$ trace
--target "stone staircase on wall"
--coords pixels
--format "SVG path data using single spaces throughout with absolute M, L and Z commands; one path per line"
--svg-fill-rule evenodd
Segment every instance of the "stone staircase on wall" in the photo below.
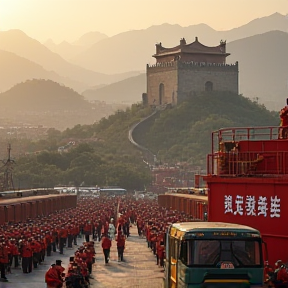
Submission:
M 155 156 L 155 154 L 146 147 L 140 143 L 138 143 L 135 139 L 135 134 L 140 133 L 147 128 L 147 125 L 151 126 L 150 125 L 150 121 L 157 118 L 159 114 L 161 111 L 166 109 L 166 105 L 161 105 L 156 107 L 152 114 L 143 119 L 139 122 L 133 125 L 130 129 L 128 133 L 128 138 L 131 143 L 143 152 L 143 160 L 148 162 L 150 165 L 154 164 Z

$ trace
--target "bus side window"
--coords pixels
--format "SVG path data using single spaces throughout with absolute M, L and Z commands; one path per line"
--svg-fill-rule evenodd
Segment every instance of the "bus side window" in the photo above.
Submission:
M 170 240 L 171 254 L 171 258 L 176 259 L 176 260 L 179 259 L 179 250 L 178 245 L 179 247 L 179 241 L 176 239 L 171 237 Z
M 178 258 L 176 258 L 175 243 L 176 243 L 175 238 L 171 237 L 170 236 L 169 243 L 170 241 L 169 245 L 170 249 L 170 254 L 171 258 L 176 259 Z
M 182 262 L 182 263 L 187 265 L 188 259 L 187 260 L 188 252 L 188 248 L 187 241 L 182 241 L 181 244 L 180 257 L 179 257 Z

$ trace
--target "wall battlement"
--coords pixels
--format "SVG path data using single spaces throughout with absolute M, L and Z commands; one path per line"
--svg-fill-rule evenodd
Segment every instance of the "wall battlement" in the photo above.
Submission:
M 153 69 L 158 71 L 160 67 L 161 68 L 166 68 L 185 69 L 191 69 L 195 68 L 195 69 L 199 68 L 210 67 L 207 69 L 211 70 L 220 68 L 229 69 L 234 71 L 238 71 L 238 61 L 234 64 L 211 63 L 201 62 L 195 62 L 193 61 L 189 62 L 175 61 L 171 61 L 169 62 L 160 62 L 155 64 L 149 65 L 148 63 L 146 69 L 150 71 L 152 70 L 153 72 Z

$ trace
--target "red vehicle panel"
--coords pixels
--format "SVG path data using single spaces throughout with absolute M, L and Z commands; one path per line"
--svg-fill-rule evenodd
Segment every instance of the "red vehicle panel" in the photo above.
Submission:
M 207 212 L 208 197 L 207 196 L 175 193 L 175 194 L 171 193 L 173 194 L 168 193 L 168 194 L 159 195 L 158 198 L 158 204 L 169 209 L 172 207 L 172 209 L 187 213 L 185 214 L 191 215 L 196 219 L 200 219 L 204 220 L 204 213 Z
M 213 221 L 236 223 L 253 227 L 260 231 L 264 239 L 267 243 L 269 259 L 270 263 L 275 263 L 278 258 L 288 263 L 288 232 L 286 221 L 288 210 L 288 139 L 278 139 L 278 134 L 281 128 L 277 127 L 258 127 L 254 128 L 234 128 L 222 129 L 213 133 L 212 138 L 212 153 L 208 155 L 207 170 L 207 174 L 204 178 L 208 186 L 208 194 L 209 204 L 208 217 L 209 221 Z
M 37 205 L 36 201 L 31 201 L 30 203 L 29 201 L 30 207 L 30 218 L 36 218 L 38 214 L 37 213 Z
M 22 220 L 20 221 L 26 221 L 28 217 L 26 213 L 26 203 L 21 203 L 21 218 Z
M 6 222 L 15 222 L 24 221 L 30 218 L 34 218 L 40 215 L 48 215 L 48 214 L 58 210 L 76 207 L 77 203 L 77 195 L 50 195 L 36 196 L 26 197 L 7 199 L 0 199 L 0 225 Z
M 22 221 L 22 207 L 20 202 L 19 204 L 12 205 L 14 206 L 14 220 L 15 222 L 19 222 Z
M 45 209 L 46 215 L 49 215 L 52 211 L 52 200 L 51 199 L 47 199 L 45 202 Z
M 0 225 L 3 225 L 5 223 L 6 219 L 4 218 L 6 218 L 5 215 L 5 207 L 4 206 L 0 206 Z
M 5 208 L 5 222 L 14 222 L 14 206 L 12 205 L 6 205 Z

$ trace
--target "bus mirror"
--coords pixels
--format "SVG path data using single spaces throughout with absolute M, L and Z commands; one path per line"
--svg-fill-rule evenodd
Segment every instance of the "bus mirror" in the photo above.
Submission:
M 266 253 L 263 253 L 263 257 L 265 261 L 268 261 L 269 259 L 267 244 L 265 241 L 262 241 L 262 251 Z

